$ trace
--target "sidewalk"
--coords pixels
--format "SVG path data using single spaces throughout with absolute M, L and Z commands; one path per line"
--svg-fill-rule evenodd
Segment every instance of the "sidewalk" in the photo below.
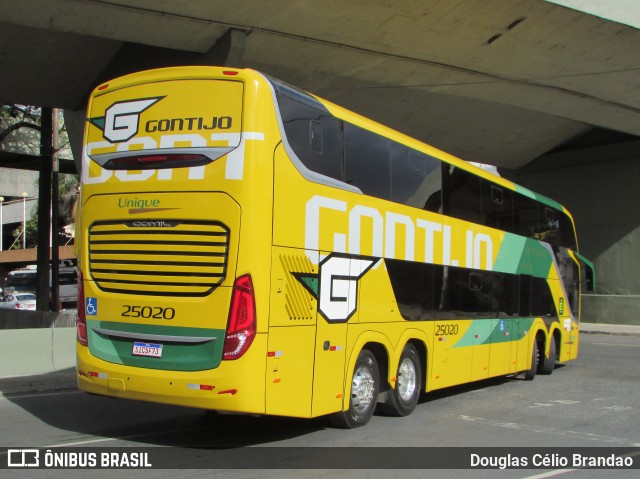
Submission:
M 591 334 L 602 334 L 625 335 L 640 336 L 640 325 L 620 325 L 601 323 L 583 323 L 580 324 L 580 329 L 582 333 Z

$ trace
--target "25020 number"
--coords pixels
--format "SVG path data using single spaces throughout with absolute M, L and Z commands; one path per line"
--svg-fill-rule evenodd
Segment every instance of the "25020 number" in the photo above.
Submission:
M 166 308 L 149 306 L 129 305 L 123 305 L 124 309 L 121 316 L 125 317 L 151 319 L 159 319 L 170 320 L 174 319 L 176 313 L 174 308 Z
M 438 336 L 457 335 L 459 330 L 459 328 L 457 324 L 444 324 L 442 325 L 436 325 L 436 330 L 435 335 Z

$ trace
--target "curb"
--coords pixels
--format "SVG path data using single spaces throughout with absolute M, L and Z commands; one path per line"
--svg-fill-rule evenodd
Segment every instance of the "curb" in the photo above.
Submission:
M 14 397 L 28 394 L 49 393 L 72 391 L 77 391 L 77 381 L 75 368 L 69 368 L 44 374 L 22 376 L 4 377 L 0 378 L 0 398 L 10 399 Z
M 620 325 L 604 323 L 581 323 L 580 328 L 580 332 L 586 334 L 605 334 L 612 335 L 635 336 L 640 336 L 640 326 L 636 325 Z

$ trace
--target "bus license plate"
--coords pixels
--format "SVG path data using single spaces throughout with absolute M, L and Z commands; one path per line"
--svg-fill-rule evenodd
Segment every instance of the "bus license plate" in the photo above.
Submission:
M 157 357 L 161 357 L 163 348 L 162 344 L 153 344 L 149 343 L 135 342 L 132 351 L 132 355 L 137 356 Z

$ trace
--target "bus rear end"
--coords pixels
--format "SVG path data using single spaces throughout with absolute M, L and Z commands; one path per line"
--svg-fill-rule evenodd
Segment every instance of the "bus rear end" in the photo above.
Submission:
M 198 67 L 157 70 L 128 76 L 97 87 L 90 100 L 83 156 L 82 197 L 78 245 L 79 267 L 77 367 L 79 389 L 97 394 L 204 408 L 248 412 L 264 412 L 264 391 L 266 335 L 257 318 L 268 313 L 260 308 L 268 292 L 268 270 L 271 232 L 271 207 L 268 201 L 271 162 L 251 162 L 273 148 L 266 134 L 273 114 L 258 119 L 245 114 L 246 105 L 259 103 L 264 80 L 253 72 Z M 253 174 L 264 180 L 249 188 Z

